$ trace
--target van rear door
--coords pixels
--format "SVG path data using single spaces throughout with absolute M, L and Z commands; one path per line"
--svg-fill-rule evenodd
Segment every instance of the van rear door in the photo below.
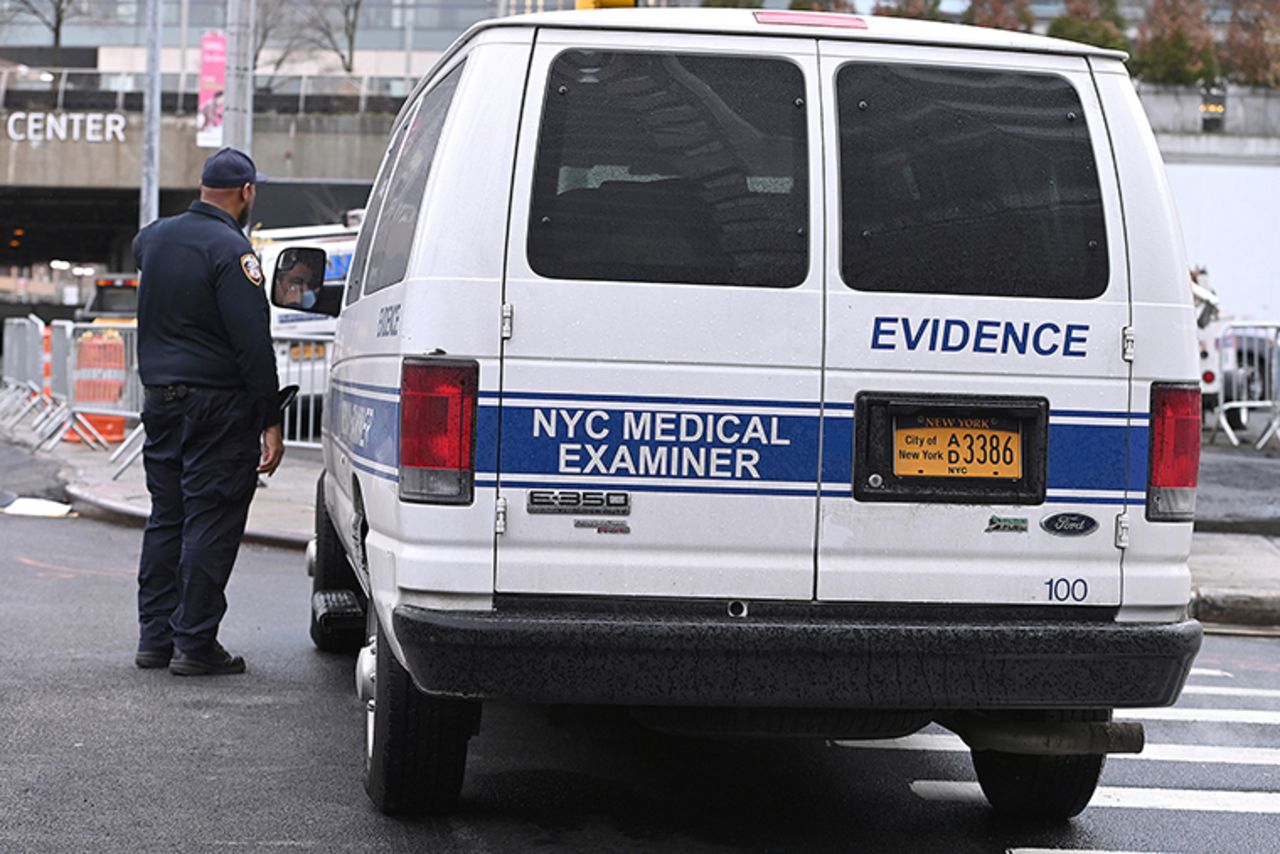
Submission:
M 511 332 L 504 344 L 497 485 L 506 506 L 505 531 L 498 537 L 496 591 L 506 593 L 807 599 L 813 594 L 821 362 L 820 169 L 815 43 L 811 40 L 733 38 L 664 34 L 658 51 L 651 33 L 540 30 L 532 61 L 516 165 L 505 293 Z
M 878 602 L 1117 605 L 1121 597 L 1121 554 L 1112 531 L 1130 501 L 1142 501 L 1142 472 L 1130 479 L 1129 456 L 1145 460 L 1145 415 L 1130 415 L 1130 369 L 1123 352 L 1130 307 L 1123 223 L 1105 124 L 1084 58 L 971 50 L 823 42 L 820 46 L 831 169 L 827 203 L 834 219 L 827 260 L 826 410 L 819 543 L 818 599 Z

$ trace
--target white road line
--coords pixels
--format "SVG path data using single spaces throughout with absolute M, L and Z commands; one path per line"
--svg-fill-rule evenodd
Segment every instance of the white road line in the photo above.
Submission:
M 1190 675 L 1194 677 L 1219 678 L 1234 678 L 1233 674 L 1223 670 L 1207 668 L 1192 668 Z
M 1097 849 L 1060 849 L 1038 848 L 1011 848 L 1006 850 L 1006 854 L 1161 854 L 1161 852 L 1136 852 L 1116 851 Z
M 1175 707 L 1169 708 L 1130 709 L 1115 711 L 1115 719 L 1150 721 L 1231 723 L 1241 724 L 1280 725 L 1280 712 L 1245 709 L 1208 709 Z
M 1183 690 L 1183 694 L 1247 697 L 1274 698 L 1280 698 L 1280 690 L 1272 689 L 1249 688 L 1214 686 L 1186 685 Z
M 1093 808 L 1137 809 L 1258 814 L 1280 814 L 1280 793 L 1222 790 L 1148 788 L 1130 787 L 1099 787 L 1090 803 Z M 978 783 L 934 780 L 917 780 L 910 784 L 911 791 L 923 800 L 938 801 L 981 802 L 985 800 Z
M 1224 747 L 1209 745 L 1171 744 L 1148 744 L 1141 754 L 1112 754 L 1107 761 L 1140 760 L 1166 762 L 1185 762 L 1201 764 L 1258 765 L 1280 767 L 1280 748 Z M 918 733 L 901 739 L 854 741 L 836 741 L 842 747 L 889 750 L 947 752 L 968 752 L 969 748 L 958 735 Z

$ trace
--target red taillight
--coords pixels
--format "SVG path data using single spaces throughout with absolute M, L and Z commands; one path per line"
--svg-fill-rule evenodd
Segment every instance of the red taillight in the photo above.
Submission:
M 1150 427 L 1150 471 L 1147 495 L 1147 519 L 1153 521 L 1191 521 L 1194 515 L 1200 448 L 1201 396 L 1199 387 L 1182 384 L 1154 383 L 1151 388 Z
M 407 359 L 402 365 L 400 436 L 400 498 L 409 501 L 460 504 L 470 503 L 473 496 L 475 431 L 478 381 L 478 365 L 473 362 Z
M 1203 383 L 1208 384 L 1212 384 L 1216 378 L 1216 374 L 1212 371 L 1205 371 L 1202 376 Z

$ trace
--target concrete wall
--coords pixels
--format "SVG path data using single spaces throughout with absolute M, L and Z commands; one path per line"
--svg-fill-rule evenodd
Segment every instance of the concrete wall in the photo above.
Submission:
M 371 182 L 380 163 L 393 119 L 383 115 L 266 115 L 255 116 L 254 154 L 260 170 L 277 179 Z M 123 140 L 91 142 L 85 140 L 15 141 L 7 132 L 11 112 L 0 112 L 0 181 L 10 186 L 106 188 L 137 188 L 141 169 L 143 131 L 141 114 L 126 112 Z M 204 160 L 212 150 L 197 147 L 193 117 L 163 116 L 161 134 L 161 187 L 170 190 L 196 186 Z
M 1228 85 L 1226 89 L 1224 122 L 1222 133 L 1228 135 L 1268 137 L 1280 136 L 1280 91 Z M 1200 89 L 1192 87 L 1154 86 L 1138 83 L 1137 88 L 1143 106 L 1154 129 L 1159 133 L 1202 133 L 1200 106 L 1202 98 Z
M 1190 87 L 1154 86 L 1138 84 L 1137 89 L 1139 97 L 1154 130 L 1158 133 L 1200 133 L 1202 120 L 1200 111 L 1201 97 L 1200 90 Z

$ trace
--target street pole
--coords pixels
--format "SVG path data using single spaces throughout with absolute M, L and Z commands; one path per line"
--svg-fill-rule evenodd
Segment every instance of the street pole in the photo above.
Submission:
M 146 58 L 147 74 L 144 98 L 144 139 L 140 197 L 139 226 L 144 227 L 159 217 L 159 162 L 161 111 L 161 72 L 160 68 L 161 38 L 161 0 L 147 0 L 146 10 L 147 32 L 147 49 Z
M 188 64 L 189 0 L 180 0 L 180 58 L 178 80 L 178 94 L 176 111 L 180 116 L 184 111 L 183 106 L 186 84 L 186 76 Z
M 253 80 L 254 0 L 227 0 L 227 60 L 225 81 L 224 144 L 251 154 L 252 146 Z
M 404 73 L 406 84 L 406 91 L 412 91 L 413 83 L 412 59 L 413 45 L 414 18 L 415 14 L 412 0 L 403 0 L 402 6 L 404 38 Z

